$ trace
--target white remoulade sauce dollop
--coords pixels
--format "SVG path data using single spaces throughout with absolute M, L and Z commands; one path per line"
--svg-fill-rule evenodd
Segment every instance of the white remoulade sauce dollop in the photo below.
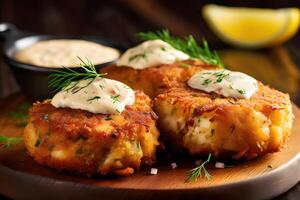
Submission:
M 128 49 L 120 58 L 117 64 L 117 66 L 123 66 L 130 67 L 136 69 L 143 69 L 163 64 L 171 64 L 177 61 L 190 59 L 189 58 L 189 56 L 181 51 L 177 50 L 167 43 L 161 40 L 156 39 L 158 40 L 151 40 L 144 42 L 141 44 L 135 47 Z
M 51 104 L 55 107 L 68 107 L 68 108 L 85 110 L 93 113 L 110 114 L 120 113 L 124 111 L 127 105 L 133 105 L 135 101 L 135 95 L 133 90 L 126 85 L 118 81 L 113 80 L 100 77 L 97 78 L 81 80 L 75 85 L 76 82 L 71 83 L 68 87 L 61 91 L 56 94 L 52 99 Z
M 239 72 L 221 69 L 222 70 L 205 70 L 197 73 L 191 77 L 188 81 L 188 85 L 192 88 L 201 90 L 209 93 L 214 92 L 225 97 L 242 98 L 247 99 L 251 98 L 252 95 L 258 91 L 258 85 L 257 80 L 250 76 L 246 74 Z

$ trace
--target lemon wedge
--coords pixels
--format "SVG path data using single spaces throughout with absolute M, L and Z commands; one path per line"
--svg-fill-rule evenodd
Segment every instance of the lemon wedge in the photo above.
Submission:
M 227 7 L 210 4 L 203 7 L 202 13 L 208 24 L 217 35 L 225 42 L 239 47 L 256 48 L 274 45 L 285 42 L 297 33 L 299 27 L 300 13 L 298 8 L 267 9 L 255 8 L 233 7 Z

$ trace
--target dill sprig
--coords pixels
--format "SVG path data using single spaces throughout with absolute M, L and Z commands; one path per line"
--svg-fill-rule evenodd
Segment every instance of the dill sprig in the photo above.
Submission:
M 187 176 L 186 182 L 196 181 L 197 179 L 202 177 L 204 175 L 205 178 L 209 180 L 212 178 L 212 177 L 207 170 L 206 171 L 205 165 L 210 162 L 211 156 L 211 154 L 209 154 L 207 160 L 200 165 L 195 168 L 191 169 L 193 170 L 188 171 Z
M 70 92 L 75 93 L 83 89 L 89 85 L 98 77 L 103 77 L 107 74 L 101 74 L 97 73 L 95 66 L 92 63 L 87 57 L 85 62 L 82 58 L 78 57 L 79 61 L 80 61 L 80 65 L 83 70 L 83 72 L 79 72 L 74 70 L 70 68 L 64 67 L 62 69 L 58 70 L 54 70 L 53 73 L 49 75 L 50 80 L 49 81 L 48 86 L 54 91 L 52 92 L 57 92 L 63 90 L 72 91 Z M 86 85 L 82 86 L 78 85 L 80 80 L 90 80 Z
M 168 30 L 161 30 L 163 31 L 149 32 L 141 32 L 137 34 L 138 38 L 142 40 L 152 40 L 159 39 L 165 42 L 166 42 L 176 49 L 180 50 L 188 55 L 192 58 L 200 59 L 206 63 L 217 66 L 224 67 L 224 65 L 216 51 L 211 51 L 206 40 L 204 38 L 202 47 L 199 45 L 192 35 L 187 36 L 185 39 L 183 39 L 176 37 L 171 36 Z
M 8 148 L 15 144 L 16 144 L 20 143 L 23 139 L 24 138 L 18 137 L 14 137 L 0 136 L 0 146 L 5 147 L 3 148 Z

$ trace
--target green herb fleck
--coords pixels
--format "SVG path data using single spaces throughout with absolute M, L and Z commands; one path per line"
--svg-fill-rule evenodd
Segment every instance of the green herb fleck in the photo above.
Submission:
M 134 60 L 141 59 L 141 58 L 145 59 L 146 58 L 146 54 L 144 52 L 143 54 L 139 54 L 132 56 L 127 60 L 130 62 L 132 62 Z
M 35 145 L 35 147 L 37 147 L 42 144 L 42 139 L 39 137 L 36 142 Z
M 215 83 L 219 83 L 223 81 L 222 80 L 226 77 L 230 75 L 229 74 L 228 72 L 227 74 L 225 70 L 222 71 L 213 73 L 213 75 L 217 77 L 217 81 L 216 79 Z
M 212 177 L 207 170 L 206 171 L 205 165 L 210 162 L 211 156 L 211 154 L 209 154 L 207 160 L 197 167 L 191 170 L 187 173 L 187 177 L 186 182 L 189 182 L 198 180 L 198 178 L 201 178 L 204 174 L 204 177 L 208 180 L 210 180 Z
M 106 122 L 107 121 L 112 120 L 112 117 L 108 115 L 108 116 L 105 117 Z
M 106 88 L 104 86 L 100 84 L 99 87 L 102 89 Z
M 140 142 L 136 142 L 137 148 L 140 152 L 142 150 Z
M 111 97 L 112 101 L 113 99 L 113 104 L 117 103 L 115 102 L 120 102 L 120 98 L 119 100 L 120 95 L 114 95 L 112 96 Z
M 203 85 L 207 85 L 213 81 L 209 79 L 205 79 L 202 84 Z
M 238 92 L 243 95 L 244 94 L 246 93 L 244 89 L 237 89 Z
M 93 97 L 88 99 L 87 101 L 91 103 L 92 101 L 101 99 L 101 97 L 99 96 L 95 96 Z

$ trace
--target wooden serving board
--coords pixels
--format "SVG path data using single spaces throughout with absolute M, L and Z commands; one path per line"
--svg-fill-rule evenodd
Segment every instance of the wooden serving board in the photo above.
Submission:
M 295 117 L 294 125 L 291 137 L 287 143 L 287 147 L 280 152 L 272 154 L 253 160 L 234 163 L 233 168 L 217 169 L 212 165 L 207 167 L 213 177 L 210 181 L 203 178 L 195 182 L 185 183 L 186 172 L 195 166 L 192 159 L 184 158 L 163 159 L 155 166 L 158 170 L 158 175 L 149 175 L 149 169 L 143 169 L 131 176 L 126 177 L 86 178 L 58 172 L 54 170 L 36 164 L 26 153 L 25 147 L 21 144 L 9 149 L 0 149 L 0 193 L 6 196 L 16 199 L 118 199 L 129 199 L 133 198 L 156 199 L 174 198 L 175 199 L 187 199 L 191 198 L 206 199 L 267 199 L 278 195 L 286 191 L 300 181 L 300 110 L 294 104 L 293 109 Z M 14 110 L 24 101 L 24 97 L 20 95 L 16 95 L 0 102 L 0 135 L 18 136 L 22 135 L 22 128 L 18 127 L 13 120 L 9 117 L 9 113 Z M 169 167 L 172 160 L 177 162 L 178 168 L 173 170 Z

